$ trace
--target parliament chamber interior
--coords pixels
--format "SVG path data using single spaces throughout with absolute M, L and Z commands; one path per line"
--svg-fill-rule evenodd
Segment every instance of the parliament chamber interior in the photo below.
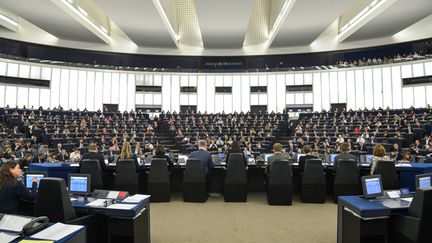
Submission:
M 428 0 L 249 0 L 233 1 L 155 0 L 151 1 L 57 0 L 30 1 L 20 0 L 0 0 L 0 242 L 102 242 L 130 242 L 141 243 L 200 242 L 387 243 L 432 242 L 432 102 L 432 2 Z

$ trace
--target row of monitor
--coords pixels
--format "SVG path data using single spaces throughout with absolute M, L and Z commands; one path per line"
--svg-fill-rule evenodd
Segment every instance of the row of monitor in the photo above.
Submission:
M 76 195 L 85 195 L 90 193 L 91 175 L 87 174 L 69 174 L 68 179 L 69 193 Z M 364 176 L 361 178 L 363 191 L 365 198 L 370 198 L 383 196 L 383 190 L 382 183 L 380 175 L 373 175 L 369 176 Z M 35 178 L 39 178 L 37 186 L 38 188 L 40 180 L 46 177 L 46 173 L 42 172 L 29 172 L 24 174 L 24 181 L 27 189 L 32 189 L 32 180 Z M 426 188 L 432 186 L 432 174 L 421 174 L 416 176 L 416 188 Z M 401 193 L 406 193 L 405 191 L 401 191 Z
M 226 162 L 225 160 L 226 156 L 224 153 L 220 153 L 216 154 L 212 154 L 212 159 L 213 163 L 217 164 L 219 163 Z M 372 163 L 373 155 L 371 154 L 361 154 L 360 157 L 360 163 L 363 164 L 368 164 L 370 165 Z M 323 158 L 326 162 L 330 164 L 334 164 L 336 157 L 340 154 L 328 154 L 330 155 L 325 155 L 325 157 Z M 178 155 L 178 156 L 177 160 L 179 164 L 185 164 L 189 156 L 185 155 Z M 141 162 L 144 164 L 149 164 L 151 163 L 152 155 L 148 155 L 144 161 L 142 161 L 138 158 L 138 163 L 141 164 Z M 270 153 L 266 153 L 263 158 L 265 162 L 268 162 L 269 157 L 273 156 L 275 154 Z M 296 154 L 295 155 L 295 160 L 298 161 L 300 157 L 305 156 L 305 154 L 298 153 Z M 165 154 L 167 155 L 173 160 L 171 161 L 175 161 L 175 156 L 171 153 L 169 154 Z M 105 156 L 105 163 L 108 164 L 108 158 L 109 157 Z M 118 156 L 116 156 L 113 162 L 116 163 L 118 159 Z
M 366 198 L 373 198 L 380 197 L 384 196 L 383 186 L 382 185 L 381 176 L 379 175 L 372 175 L 368 176 L 364 176 L 361 178 L 361 182 L 363 190 L 364 196 Z M 432 174 L 418 174 L 420 175 L 416 175 L 415 179 L 416 183 L 416 188 L 428 188 L 432 186 Z M 410 193 L 408 188 L 402 188 L 400 192 L 401 195 L 409 195 Z
M 68 184 L 69 191 L 71 194 L 78 195 L 85 195 L 90 193 L 91 178 L 91 174 L 69 174 L 68 177 Z M 32 182 L 34 178 L 38 178 L 37 188 L 39 188 L 39 184 L 41 180 L 42 179 L 48 175 L 44 172 L 28 172 L 24 174 L 24 180 L 26 188 L 30 190 L 32 187 Z

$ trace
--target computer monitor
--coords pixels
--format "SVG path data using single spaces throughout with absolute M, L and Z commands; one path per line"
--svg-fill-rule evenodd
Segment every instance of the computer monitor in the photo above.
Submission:
M 416 178 L 416 188 L 424 188 L 431 187 L 432 174 L 419 174 L 421 175 L 416 175 L 415 180 Z
M 369 164 L 369 165 L 371 164 L 373 159 L 373 155 L 371 154 L 364 154 L 366 155 L 361 155 L 361 160 L 360 160 L 362 164 Z
M 297 153 L 297 158 L 296 156 L 297 162 L 298 162 L 300 158 L 300 157 L 305 156 L 305 154 L 299 153 Z
M 334 164 L 336 160 L 336 157 L 339 155 L 337 154 L 330 154 L 330 163 Z
M 364 196 L 364 198 L 368 199 L 369 198 L 373 198 L 383 196 L 383 189 L 382 185 L 381 176 L 379 175 L 371 175 L 369 176 L 362 176 L 361 179 Z
M 24 174 L 24 179 L 25 185 L 27 189 L 31 189 L 32 187 L 32 182 L 33 178 L 37 178 L 39 179 L 37 183 L 37 189 L 39 186 L 40 180 L 45 177 L 46 177 L 46 173 L 44 172 L 38 172 L 32 171 L 34 172 L 28 172 Z
M 178 155 L 178 163 L 181 164 L 186 164 L 187 159 L 188 161 L 188 156 L 184 155 Z
M 224 162 L 225 160 L 225 155 L 224 153 L 221 153 L 217 154 L 213 154 L 212 157 L 212 162 L 217 164 L 220 163 Z
M 85 195 L 90 193 L 91 178 L 91 174 L 69 174 L 68 177 L 69 192 L 72 194 L 77 195 Z
M 273 154 L 264 154 L 264 161 L 267 162 L 268 162 L 269 157 L 273 156 Z

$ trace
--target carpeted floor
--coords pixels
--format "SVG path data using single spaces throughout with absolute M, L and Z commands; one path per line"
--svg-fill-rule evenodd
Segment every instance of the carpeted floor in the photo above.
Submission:
M 184 203 L 180 194 L 173 194 L 170 203 L 151 203 L 151 231 L 152 243 L 181 243 L 185 242 L 226 243 L 280 243 L 336 243 L 337 206 L 329 198 L 325 204 L 302 204 L 296 194 L 292 206 L 268 206 L 264 193 L 249 193 L 247 203 L 225 203 L 222 197 L 210 197 L 206 203 Z

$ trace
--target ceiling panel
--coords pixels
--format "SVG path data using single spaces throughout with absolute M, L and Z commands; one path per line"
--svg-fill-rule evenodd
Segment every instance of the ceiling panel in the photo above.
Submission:
M 152 0 L 95 0 L 96 3 L 109 17 L 117 25 L 128 35 L 130 39 L 140 46 L 160 48 L 177 48 L 161 18 Z
M 228 49 L 235 48 L 242 48 L 243 42 L 249 22 L 254 1 L 255 0 L 195 0 L 196 8 L 203 41 L 205 48 L 224 48 Z
M 399 0 L 393 4 L 350 36 L 344 41 L 353 41 L 369 39 L 382 37 L 391 36 L 432 14 L 432 0 Z
M 280 47 L 293 46 L 308 45 L 314 41 L 322 32 L 328 28 L 330 24 L 336 20 L 340 15 L 356 1 L 354 0 L 322 0 L 318 1 L 314 0 L 297 0 L 281 27 L 271 46 L 274 47 Z
M 103 43 L 100 39 L 90 31 L 58 7 L 50 0 L 34 0 L 30 1 L 26 0 L 0 0 L 0 6 L 1 6 L 13 12 L 22 18 L 28 21 L 51 34 L 61 39 L 99 43 Z

